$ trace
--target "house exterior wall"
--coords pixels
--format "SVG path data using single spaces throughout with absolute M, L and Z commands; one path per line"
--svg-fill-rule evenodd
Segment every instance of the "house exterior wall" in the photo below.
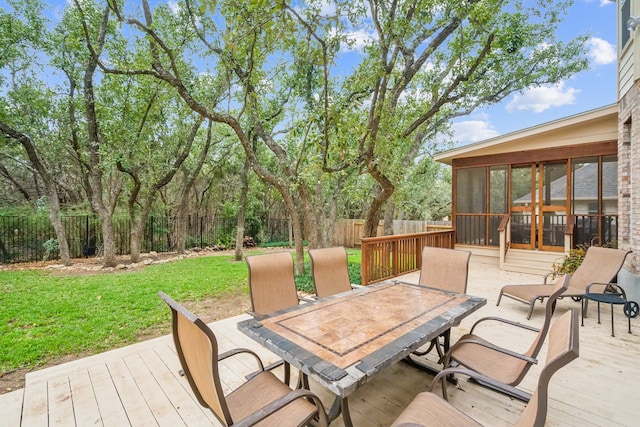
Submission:
M 635 43 L 635 39 L 640 36 L 640 27 L 626 34 L 626 19 L 630 16 L 638 16 L 640 4 L 635 0 L 617 0 L 618 10 L 618 109 L 618 210 L 619 218 L 618 231 L 619 247 L 633 251 L 627 258 L 626 262 L 618 277 L 618 283 L 626 290 L 628 299 L 640 302 L 640 110 L 640 61 L 636 61 L 640 43 Z M 622 43 L 623 37 L 628 35 L 626 43 Z M 625 2 L 627 7 L 625 12 Z
M 640 300 L 640 162 L 640 80 L 636 80 L 627 93 L 620 99 L 619 106 L 618 170 L 618 202 L 619 222 L 618 229 L 619 247 L 633 251 L 627 258 L 624 268 L 618 276 L 618 283 L 626 290 L 628 299 L 636 301 Z

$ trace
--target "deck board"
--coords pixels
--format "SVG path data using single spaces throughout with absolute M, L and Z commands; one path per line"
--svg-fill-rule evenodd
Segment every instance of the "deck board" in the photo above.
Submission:
M 0 395 L 0 420 L 7 423 L 7 425 L 16 426 L 21 424 L 22 406 L 24 398 L 24 389 L 21 389 Z
M 73 372 L 69 375 L 69 379 L 73 401 L 75 421 L 77 425 L 92 426 L 104 426 L 103 421 L 98 406 L 89 374 L 87 370 L 81 370 L 83 371 Z
M 25 389 L 0 395 L 0 424 L 30 426 L 68 425 L 85 426 L 139 426 L 162 425 L 220 426 L 211 412 L 200 407 L 184 378 L 178 375 L 180 367 L 171 336 L 165 336 L 27 374 Z M 627 321 L 620 307 L 615 307 L 616 337 L 610 337 L 610 307 L 601 306 L 602 324 L 597 324 L 596 304 L 591 304 L 584 327 L 580 328 L 580 358 L 559 371 L 551 380 L 547 426 L 640 426 L 637 408 L 637 386 L 640 382 L 640 321 L 632 319 L 632 334 L 626 333 Z M 353 422 L 357 426 L 388 426 L 415 395 L 428 387 L 433 377 L 403 362 L 392 366 L 349 397 Z M 494 306 L 500 287 L 505 284 L 541 282 L 541 277 L 501 271 L 494 267 L 471 262 L 470 267 L 468 293 L 487 298 L 487 305 L 452 329 L 452 341 L 467 332 L 475 320 L 485 316 L 497 315 L 535 326 L 542 324 L 543 306 L 537 307 L 530 322 L 526 320 L 527 306 L 504 298 L 499 307 Z M 450 402 L 485 425 L 502 426 L 514 424 L 523 410 L 523 403 L 461 379 L 457 387 L 449 386 Z M 257 352 L 266 365 L 280 359 L 237 330 L 237 322 L 249 316 L 242 315 L 214 322 L 210 325 L 218 338 L 220 352 L 239 347 L 249 348 Z M 256 369 L 251 357 L 231 357 L 221 363 L 222 386 L 228 391 L 245 381 L 245 376 Z M 494 342 L 522 350 L 527 348 L 534 334 L 513 334 L 496 326 L 478 330 L 479 334 Z M 532 369 L 519 387 L 529 392 L 534 388 L 546 355 L 546 344 L 539 356 L 540 363 Z M 310 389 L 319 394 L 328 410 L 334 395 L 313 381 Z M 558 302 L 555 317 L 580 304 L 564 298 Z M 342 418 L 338 418 L 331 426 L 343 426 Z M 275 372 L 281 378 L 283 370 L 281 366 Z M 416 281 L 418 276 L 414 274 L 406 279 Z M 293 368 L 293 384 L 298 373 Z

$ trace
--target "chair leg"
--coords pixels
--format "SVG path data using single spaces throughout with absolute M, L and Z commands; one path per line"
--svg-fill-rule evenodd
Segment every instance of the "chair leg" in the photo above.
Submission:
M 291 368 L 290 370 L 290 365 L 288 362 L 284 362 L 284 383 L 288 385 L 289 385 L 290 381 L 290 374 Z
M 501 288 L 499 295 L 498 300 L 497 298 L 496 306 L 500 306 L 499 305 L 501 301 L 501 298 L 503 294 L 503 290 Z
M 615 337 L 614 330 L 614 308 L 613 304 L 610 304 L 611 310 L 611 319 L 612 333 L 612 337 Z
M 527 316 L 527 320 L 530 320 L 531 317 L 534 309 L 536 299 L 534 299 L 534 300 L 530 302 L 530 309 Z

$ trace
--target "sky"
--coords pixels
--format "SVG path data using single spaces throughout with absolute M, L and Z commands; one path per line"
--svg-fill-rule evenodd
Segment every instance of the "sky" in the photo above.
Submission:
M 556 36 L 562 40 L 568 40 L 580 35 L 586 34 L 590 37 L 587 44 L 589 64 L 589 68 L 555 86 L 534 88 L 522 94 L 513 94 L 498 104 L 477 110 L 469 116 L 457 119 L 453 124 L 455 146 L 460 146 L 513 132 L 615 103 L 617 87 L 616 73 L 617 67 L 617 29 L 616 20 L 617 5 L 615 1 L 607 0 L 575 0 Z M 47 13 L 54 23 L 60 17 L 68 0 L 47 0 L 48 8 Z M 370 36 L 365 29 L 361 34 L 354 34 L 355 38 L 365 40 Z M 175 6 L 176 0 L 153 0 L 162 3 L 166 2 Z M 0 0 L 0 7 L 6 7 L 5 0 Z M 139 4 L 139 2 L 127 0 L 129 4 Z

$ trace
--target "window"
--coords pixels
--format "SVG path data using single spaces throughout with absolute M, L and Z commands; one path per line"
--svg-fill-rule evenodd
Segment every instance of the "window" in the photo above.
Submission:
M 463 213 L 486 213 L 486 208 L 485 204 L 486 196 L 486 167 L 477 167 L 477 168 L 458 169 L 457 180 L 456 203 L 458 212 Z
M 617 241 L 617 159 L 615 155 L 573 159 L 572 164 L 572 212 L 575 216 L 574 233 L 574 245 L 606 244 Z
M 503 215 L 508 212 L 508 165 L 498 165 L 498 166 L 457 169 L 456 174 L 456 234 L 458 243 L 476 245 L 499 246 L 499 236 L 498 227 Z
M 621 39 L 620 49 L 623 50 L 630 37 L 630 32 L 627 27 L 627 21 L 631 16 L 630 12 L 630 8 L 631 0 L 621 0 L 621 11 L 620 15 L 621 19 L 620 26 L 621 35 L 620 41 Z

